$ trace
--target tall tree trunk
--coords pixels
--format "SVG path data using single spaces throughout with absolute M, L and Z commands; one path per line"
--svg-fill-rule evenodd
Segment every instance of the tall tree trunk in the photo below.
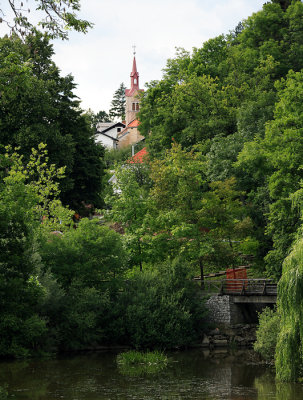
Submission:
M 200 269 L 201 279 L 201 290 L 204 289 L 204 269 L 202 260 L 200 257 L 199 262 Z
M 139 237 L 138 244 L 140 259 L 139 264 L 140 268 L 140 272 L 142 272 L 142 261 L 141 254 L 142 256 L 141 246 L 140 239 Z

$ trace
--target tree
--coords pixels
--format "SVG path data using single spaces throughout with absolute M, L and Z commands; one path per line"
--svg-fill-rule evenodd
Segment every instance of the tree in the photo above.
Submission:
M 167 151 L 163 159 L 151 162 L 151 177 L 153 184 L 150 194 L 149 205 L 149 210 L 144 221 L 146 235 L 143 241 L 150 241 L 151 253 L 159 259 L 177 254 L 192 262 L 195 270 L 199 269 L 203 281 L 204 267 L 212 268 L 236 265 L 238 253 L 249 253 L 254 252 L 257 245 L 249 236 L 252 229 L 251 220 L 247 217 L 245 208 L 240 200 L 241 192 L 236 190 L 234 178 L 209 184 L 206 179 L 204 158 L 199 153 L 187 152 L 181 149 L 180 145 L 173 143 L 171 150 Z
M 295 237 L 300 221 L 298 210 L 292 208 L 292 195 L 299 190 L 302 177 L 301 165 L 302 161 L 303 116 L 300 105 L 303 94 L 303 73 L 290 71 L 285 81 L 277 82 L 278 98 L 274 112 L 274 119 L 267 123 L 264 138 L 256 137 L 254 141 L 245 144 L 243 150 L 240 154 L 238 163 L 249 175 L 253 174 L 253 179 L 250 184 L 250 190 L 261 194 L 260 187 L 263 187 L 263 202 L 267 203 L 266 212 L 266 233 L 273 243 L 272 247 L 266 256 L 267 268 L 268 273 L 278 279 L 281 275 L 283 262 Z
M 268 140 L 263 141 L 264 136 L 269 137 L 267 132 L 273 125 L 275 103 L 280 101 L 280 88 L 274 84 L 277 80 L 285 79 L 290 70 L 300 73 L 303 67 L 303 32 L 302 28 L 303 2 L 299 1 L 277 1 L 264 4 L 263 9 L 246 19 L 236 33 L 218 37 L 207 42 L 199 49 L 193 49 L 192 55 L 184 50 L 178 50 L 176 57 L 168 62 L 162 79 L 157 82 L 151 82 L 142 99 L 140 111 L 140 131 L 146 138 L 146 143 L 151 159 L 164 157 L 165 150 L 169 149 L 173 138 L 186 150 L 199 149 L 207 159 L 207 181 L 215 182 L 236 177 L 237 189 L 244 194 L 245 202 L 250 205 L 247 209 L 255 227 L 254 232 L 255 240 L 260 243 L 257 263 L 264 269 L 264 257 L 269 253 L 266 259 L 269 274 L 278 278 L 281 273 L 281 264 L 293 240 L 298 224 L 298 215 L 290 209 L 291 200 L 286 197 L 298 188 L 297 183 L 300 175 L 300 170 L 289 172 L 288 168 L 292 169 L 290 160 L 285 170 L 278 150 L 276 154 L 279 165 L 273 166 L 272 161 L 276 163 L 265 149 L 267 145 L 270 150 L 273 144 Z M 281 136 L 273 134 L 271 138 L 282 155 L 284 151 L 278 144 Z M 285 137 L 284 148 L 293 151 Z M 296 167 L 299 156 L 297 151 L 294 156 Z M 287 121 L 288 109 L 283 117 Z M 302 86 L 299 82 L 295 92 Z M 276 168 L 282 172 L 274 174 Z M 277 182 L 281 183 L 280 192 Z M 282 187 L 285 192 L 281 197 Z
M 50 161 L 59 168 L 65 166 L 65 178 L 60 181 L 61 197 L 66 204 L 73 202 L 72 206 L 78 210 L 82 201 L 101 206 L 100 196 L 102 185 L 103 165 L 102 167 L 103 147 L 95 143 L 94 138 L 95 130 L 90 127 L 89 122 L 79 108 L 79 103 L 73 92 L 75 85 L 71 76 L 61 77 L 58 68 L 52 60 L 53 50 L 48 38 L 37 32 L 36 36 L 28 36 L 23 44 L 17 37 L 0 39 L 0 69 L 1 73 L 0 84 L 1 99 L 0 112 L 0 144 L 5 145 L 20 146 L 24 157 L 28 160 L 32 147 L 37 147 L 41 141 L 47 144 Z
M 106 112 L 102 110 L 96 113 L 96 114 L 90 109 L 89 109 L 83 114 L 89 119 L 91 127 L 95 129 L 98 123 L 111 122 L 111 120 L 109 116 Z
M 42 260 L 46 269 L 50 269 L 63 288 L 68 291 L 72 284 L 76 283 L 78 287 L 94 288 L 101 291 L 105 291 L 110 286 L 114 286 L 118 281 L 125 269 L 125 257 L 120 238 L 117 233 L 105 226 L 100 226 L 96 220 L 89 220 L 85 218 L 81 220 L 76 229 L 70 229 L 62 236 L 54 236 L 45 242 L 41 251 Z
M 107 122 L 111 122 L 111 120 L 109 116 L 106 112 L 102 110 L 102 111 L 97 112 L 94 117 L 94 123 L 95 127 L 98 123 Z
M 148 195 L 151 183 L 148 174 L 148 166 L 140 164 L 130 164 L 126 165 L 116 166 L 115 172 L 117 179 L 116 189 L 119 193 L 106 200 L 110 207 L 106 214 L 108 220 L 121 224 L 124 231 L 123 239 L 125 248 L 129 257 L 129 262 L 131 266 L 139 266 L 142 271 L 144 261 L 147 261 L 147 250 L 146 245 L 142 239 L 145 232 L 143 222 L 148 210 Z
M 1 295 L 0 308 L 1 317 L 0 322 L 0 356 L 27 356 L 31 350 L 37 350 L 42 346 L 44 337 L 47 329 L 46 322 L 39 313 L 40 305 L 43 299 L 44 292 L 37 278 L 38 274 L 39 256 L 37 252 L 39 247 L 39 242 L 45 233 L 55 229 L 64 229 L 71 221 L 71 212 L 63 207 L 58 199 L 58 180 L 64 171 L 55 169 L 54 165 L 48 167 L 48 161 L 44 145 L 40 145 L 38 151 L 34 149 L 28 163 L 24 164 L 22 156 L 12 152 L 1 154 L 0 211 L 0 291 Z
M 47 33 L 50 38 L 55 38 L 68 39 L 68 30 L 73 29 L 79 32 L 87 33 L 88 28 L 92 27 L 91 23 L 87 21 L 79 19 L 76 14 L 80 9 L 80 0 L 61 0 L 60 2 L 53 0 L 35 0 L 36 8 L 33 9 L 38 13 L 33 12 L 29 5 L 20 0 L 7 0 L 7 5 L 1 7 L 0 12 L 1 16 L 0 21 L 6 23 L 12 33 L 18 34 L 22 39 L 29 34 L 33 34 L 36 30 L 35 25 L 41 28 Z M 37 14 L 39 17 L 38 23 L 33 23 Z M 12 17 L 10 18 L 9 8 L 12 13 Z M 30 17 L 34 13 L 32 21 Z M 45 16 L 42 19 L 40 15 Z
M 201 331 L 206 313 L 204 302 L 197 292 L 196 285 L 188 271 L 189 267 L 183 259 L 165 260 L 161 264 L 153 265 L 153 269 L 146 270 L 142 272 L 138 271 L 133 274 L 128 285 L 122 295 L 122 301 L 124 314 L 123 323 L 126 329 L 127 341 L 135 347 L 152 349 L 156 348 L 167 349 L 185 346 L 201 337 Z
M 125 96 L 125 91 L 126 87 L 125 87 L 124 83 L 121 83 L 119 87 L 115 92 L 111 103 L 111 107 L 109 111 L 109 117 L 112 119 L 116 118 L 116 117 L 121 119 L 122 120 L 126 119 L 125 118 L 125 105 L 126 101 Z
M 303 341 L 302 328 L 302 306 L 303 302 L 302 295 L 302 262 L 303 258 L 302 253 L 303 245 L 300 231 L 300 236 L 294 245 L 290 253 L 284 261 L 283 266 L 283 271 L 281 279 L 278 286 L 278 295 L 279 297 L 278 310 L 281 319 L 276 350 L 276 375 L 278 380 L 283 381 L 295 381 L 301 376 L 302 366 L 303 365 L 302 354 L 299 350 L 302 346 Z

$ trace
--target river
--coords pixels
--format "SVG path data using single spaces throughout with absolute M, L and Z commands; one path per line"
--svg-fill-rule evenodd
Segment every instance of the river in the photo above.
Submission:
M 169 353 L 169 361 L 168 366 L 160 372 L 151 374 L 127 371 L 122 373 L 116 365 L 116 355 L 112 353 L 93 353 L 61 357 L 54 359 L 0 362 L 0 385 L 7 388 L 8 397 L 0 392 L 0 399 L 29 400 L 53 400 L 57 399 L 74 400 L 151 400 L 155 399 L 168 400 L 174 399 L 197 400 L 298 400 L 303 399 L 303 386 L 299 384 L 275 384 L 273 369 L 257 363 L 252 351 L 236 351 L 232 354 L 222 350 L 211 354 L 200 349 Z

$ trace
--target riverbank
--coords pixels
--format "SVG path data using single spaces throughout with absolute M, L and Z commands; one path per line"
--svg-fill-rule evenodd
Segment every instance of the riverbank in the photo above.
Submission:
M 256 339 L 256 334 L 257 324 L 235 324 L 237 325 L 224 326 L 226 325 L 221 325 L 211 330 L 205 332 L 200 347 L 208 349 L 229 347 L 230 348 L 238 347 L 245 348 L 252 348 L 254 343 Z

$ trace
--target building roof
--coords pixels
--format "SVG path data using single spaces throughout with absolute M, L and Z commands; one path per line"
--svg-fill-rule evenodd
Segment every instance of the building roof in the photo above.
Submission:
M 119 139 L 123 136 L 124 136 L 129 133 L 129 128 L 136 128 L 138 127 L 140 123 L 138 119 L 135 119 L 131 121 L 122 131 L 118 133 L 117 137 L 119 137 Z
M 105 133 L 110 130 L 116 127 L 120 127 L 125 128 L 125 124 L 124 124 L 120 122 L 111 122 L 109 123 L 98 123 L 96 127 L 97 132 L 95 132 L 99 134 L 101 133 Z M 106 135 L 109 136 L 111 135 Z
M 141 124 L 140 123 L 138 119 L 135 119 L 133 120 L 129 123 L 127 127 L 131 128 L 136 127 L 137 127 Z
M 130 76 L 132 77 L 136 75 L 139 76 L 139 74 L 137 70 L 136 61 L 136 59 L 134 55 L 133 64 L 132 71 Z
M 115 138 L 112 136 L 104 132 L 98 132 L 97 130 L 96 135 L 102 135 L 109 138 L 114 141 L 118 142 L 119 140 L 116 138 Z
M 133 96 L 137 91 L 137 93 L 142 92 L 144 92 L 144 89 L 139 89 L 135 87 L 133 87 L 129 89 L 125 89 L 125 95 L 128 97 L 133 97 Z
M 142 149 L 133 156 L 128 162 L 129 163 L 143 163 L 146 158 L 148 154 L 146 147 L 145 147 Z

